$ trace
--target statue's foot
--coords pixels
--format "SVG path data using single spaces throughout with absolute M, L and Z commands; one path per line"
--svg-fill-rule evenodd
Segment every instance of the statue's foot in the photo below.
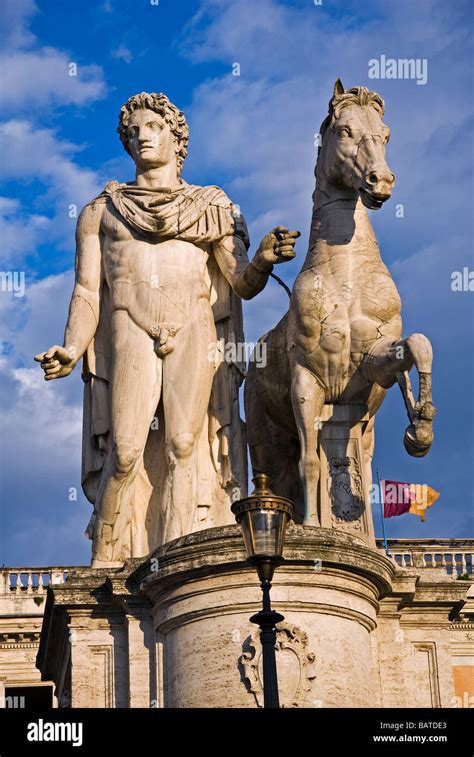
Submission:
M 101 560 L 97 558 L 93 558 L 91 562 L 91 568 L 120 568 L 124 566 L 124 561 Z
M 319 527 L 321 526 L 320 521 L 316 513 L 311 513 L 304 516 L 303 525 L 306 526 Z

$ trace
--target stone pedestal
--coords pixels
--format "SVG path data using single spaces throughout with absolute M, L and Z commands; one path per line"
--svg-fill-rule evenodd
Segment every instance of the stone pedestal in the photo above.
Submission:
M 150 707 L 262 707 L 262 664 L 258 631 L 248 620 L 261 607 L 261 593 L 255 570 L 246 566 L 240 528 L 233 526 L 202 531 L 175 541 L 157 550 L 144 564 L 134 561 L 115 571 L 85 569 L 71 574 L 66 585 L 50 589 L 38 661 L 43 674 L 56 682 L 56 693 L 61 706 Z M 376 626 L 376 613 L 380 597 L 388 593 L 395 568 L 385 557 L 350 535 L 329 530 L 292 526 L 288 532 L 285 564 L 276 571 L 272 593 L 273 607 L 286 616 L 279 628 L 277 656 L 282 705 L 286 706 L 329 707 L 372 706 L 376 700 L 370 635 Z
M 372 483 L 371 470 L 371 458 L 373 439 L 367 429 L 369 418 L 366 405 L 324 405 L 318 438 L 318 455 L 321 463 L 318 496 L 320 521 L 323 528 L 332 528 L 349 533 L 362 539 L 370 546 L 375 547 L 375 539 L 370 499 L 370 492 Z
M 121 569 L 73 569 L 64 585 L 49 588 L 37 663 L 43 678 L 54 681 L 60 707 L 230 707 L 257 708 L 263 705 L 261 649 L 257 630 L 248 619 L 261 608 L 261 592 L 255 570 L 246 566 L 241 531 L 236 525 L 198 532 L 164 545 L 145 561 L 131 560 Z M 281 704 L 285 707 L 451 707 L 454 700 L 453 665 L 450 649 L 450 630 L 458 623 L 470 584 L 434 570 L 399 567 L 381 551 L 369 548 L 362 539 L 336 530 L 291 525 L 287 532 L 284 564 L 276 570 L 272 591 L 272 606 L 286 618 L 278 627 L 276 654 Z
M 165 707 L 262 707 L 262 664 L 258 632 L 248 618 L 260 608 L 261 594 L 255 570 L 243 566 L 242 538 L 239 529 L 231 527 L 194 534 L 157 551 L 158 571 L 152 570 L 153 564 L 141 566 L 137 575 L 141 590 L 150 600 L 154 626 L 163 646 L 163 668 L 160 672 Z M 272 605 L 286 617 L 279 627 L 276 653 L 282 706 L 305 707 L 371 707 L 377 702 L 370 636 L 376 626 L 378 599 L 389 592 L 394 567 L 383 555 L 366 547 L 362 540 L 331 530 L 294 526 L 289 529 L 285 548 L 286 562 L 276 571 L 272 591 Z

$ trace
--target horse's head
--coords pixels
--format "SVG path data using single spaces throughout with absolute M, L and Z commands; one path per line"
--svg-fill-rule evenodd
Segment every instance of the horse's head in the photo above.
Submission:
M 330 184 L 342 185 L 358 192 L 364 205 L 371 209 L 379 208 L 391 195 L 395 179 L 385 159 L 385 147 L 389 139 L 390 129 L 383 123 L 384 103 L 380 96 L 364 87 L 356 87 L 345 91 L 339 78 L 335 84 L 333 96 L 329 104 L 329 114 L 321 126 L 322 143 L 318 157 L 317 170 L 318 181 L 321 170 Z

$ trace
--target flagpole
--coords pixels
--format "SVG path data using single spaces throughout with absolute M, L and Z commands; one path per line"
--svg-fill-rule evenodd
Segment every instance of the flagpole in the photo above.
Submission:
M 380 495 L 381 516 L 384 547 L 387 556 L 390 556 L 385 526 L 384 508 L 384 504 L 383 491 L 381 485 L 381 483 L 378 466 L 377 468 L 377 477 Z

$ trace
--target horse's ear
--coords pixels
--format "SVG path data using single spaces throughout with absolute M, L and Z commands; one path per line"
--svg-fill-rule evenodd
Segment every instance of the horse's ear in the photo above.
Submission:
M 334 87 L 333 96 L 336 96 L 344 94 L 345 90 L 340 78 L 337 78 L 335 82 Z

